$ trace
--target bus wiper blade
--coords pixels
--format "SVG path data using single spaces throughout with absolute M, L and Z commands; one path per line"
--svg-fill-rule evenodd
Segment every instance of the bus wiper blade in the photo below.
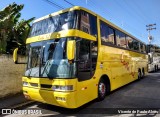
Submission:
M 47 76 L 49 79 L 50 77 L 47 71 L 47 67 L 49 66 L 49 60 L 48 60 L 45 65 L 42 72 L 41 71 L 41 75 L 42 77 L 45 72 Z

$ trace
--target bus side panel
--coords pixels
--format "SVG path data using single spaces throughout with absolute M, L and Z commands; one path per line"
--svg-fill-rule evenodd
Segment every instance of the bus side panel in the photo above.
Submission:
M 112 90 L 116 89 L 137 79 L 138 77 L 138 70 L 140 67 L 141 71 L 143 67 L 147 72 L 147 59 L 145 54 L 138 53 L 127 50 L 125 50 L 108 46 L 103 46 L 103 44 L 101 48 L 102 50 L 102 60 L 104 68 L 103 69 L 103 74 L 106 74 L 108 70 L 109 71 L 111 72 L 110 78 L 111 86 L 111 90 Z

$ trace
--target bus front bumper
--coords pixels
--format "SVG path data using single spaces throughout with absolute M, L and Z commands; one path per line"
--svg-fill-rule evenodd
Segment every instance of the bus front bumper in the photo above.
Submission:
M 23 87 L 23 92 L 25 97 L 30 100 L 34 100 L 40 102 L 46 103 L 49 104 L 63 107 L 68 108 L 76 108 L 78 107 L 76 103 L 76 99 L 75 101 L 76 97 L 75 98 L 76 94 L 76 91 L 68 92 L 61 92 L 49 90 L 39 89 L 37 88 Z

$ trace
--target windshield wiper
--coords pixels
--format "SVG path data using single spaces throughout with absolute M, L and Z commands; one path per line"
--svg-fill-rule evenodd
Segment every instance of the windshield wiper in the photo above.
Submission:
M 49 65 L 49 60 L 48 60 L 45 65 L 41 74 L 42 77 L 45 72 L 48 78 L 47 66 Z

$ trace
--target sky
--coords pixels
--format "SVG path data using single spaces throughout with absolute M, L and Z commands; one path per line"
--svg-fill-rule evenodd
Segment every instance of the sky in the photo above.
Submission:
M 71 4 L 67 3 L 66 0 L 49 0 L 51 1 L 59 6 L 59 7 L 55 6 L 54 4 L 50 4 L 44 0 L 0 0 L 0 10 L 1 10 L 9 4 L 13 3 L 14 2 L 18 4 L 24 4 L 24 9 L 21 11 L 22 15 L 22 19 L 28 19 L 32 17 L 36 17 L 36 19 L 49 14 L 60 10 L 65 8 L 69 8 L 73 5 L 81 6 L 91 10 L 92 11 L 98 14 L 111 22 L 123 29 L 144 42 L 148 44 L 148 33 L 146 29 L 146 25 L 156 23 L 156 30 L 151 30 L 151 34 L 154 38 L 152 42 L 154 44 L 160 45 L 160 0 L 68 0 Z

